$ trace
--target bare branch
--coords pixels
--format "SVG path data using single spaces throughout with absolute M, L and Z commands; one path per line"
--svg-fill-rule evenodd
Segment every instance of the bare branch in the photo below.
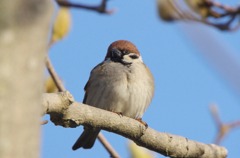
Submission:
M 113 10 L 108 10 L 106 9 L 107 1 L 108 0 L 102 0 L 102 1 L 99 5 L 95 6 L 91 6 L 82 4 L 77 3 L 79 4 L 74 3 L 64 0 L 57 0 L 56 2 L 61 6 L 69 7 L 78 8 L 89 10 L 95 11 L 99 13 L 111 14 L 115 11 Z
M 212 117 L 214 120 L 217 126 L 221 126 L 222 122 L 220 118 L 218 110 L 217 105 L 213 104 L 215 105 L 211 105 L 209 106 Z
M 98 138 L 100 142 L 109 153 L 111 153 L 111 158 L 120 158 L 119 154 L 118 154 L 108 141 L 105 140 L 107 140 L 103 134 L 101 133 L 99 133 Z
M 240 120 L 239 120 L 229 123 L 229 127 L 233 129 L 234 128 L 239 128 L 240 126 Z
M 54 68 L 53 67 L 53 66 L 50 59 L 49 60 L 49 56 L 47 56 L 46 59 L 46 66 L 48 71 L 52 78 L 58 89 L 58 91 L 62 92 L 66 90 L 62 83 L 62 82 L 58 76 Z
M 58 76 L 49 58 L 49 56 L 47 56 L 46 59 L 46 66 L 49 73 L 54 81 L 55 84 L 60 92 L 65 91 L 65 88 L 63 84 L 62 83 L 62 82 Z
M 157 132 L 153 129 L 149 128 L 146 129 L 144 125 L 133 119 L 124 116 L 120 117 L 120 116 L 114 113 L 83 104 L 75 102 L 68 107 L 68 109 L 62 108 L 61 105 L 57 105 L 58 109 L 52 108 L 52 102 L 51 95 L 55 96 L 57 94 L 44 94 L 48 96 L 48 110 L 52 111 L 56 110 L 57 114 L 50 114 L 51 118 L 55 125 L 60 125 L 64 127 L 69 127 L 74 128 L 80 125 L 102 128 L 102 129 L 119 134 L 132 140 L 139 145 L 145 147 L 149 149 L 157 152 L 163 155 L 175 158 L 180 157 L 190 158 L 194 157 L 207 158 L 212 157 L 225 158 L 227 155 L 227 150 L 223 147 L 218 146 L 213 144 L 205 144 L 187 139 L 187 138 L 166 133 Z M 99 115 L 94 115 L 97 113 Z
M 235 128 L 239 128 L 240 126 L 240 121 L 238 120 L 233 122 L 227 123 L 222 122 L 220 118 L 218 110 L 217 105 L 211 105 L 210 107 L 210 111 L 213 118 L 217 126 L 218 132 L 214 141 L 215 144 L 220 144 L 223 139 L 229 132 Z
M 235 7 L 231 7 L 224 4 L 219 3 L 213 0 L 198 0 L 200 1 L 194 0 L 186 0 L 186 4 L 188 5 L 188 9 L 186 9 L 186 5 L 180 2 L 182 1 L 172 0 L 158 0 L 160 3 L 159 4 L 160 16 L 163 20 L 167 21 L 164 17 L 164 15 L 168 14 L 166 15 L 171 16 L 167 18 L 172 20 L 171 21 L 177 20 L 188 21 L 193 21 L 202 23 L 216 28 L 223 31 L 236 31 L 240 26 L 240 19 L 239 21 L 240 13 L 240 6 Z M 169 9 L 169 4 L 171 7 L 172 5 L 171 10 L 167 9 L 167 6 Z

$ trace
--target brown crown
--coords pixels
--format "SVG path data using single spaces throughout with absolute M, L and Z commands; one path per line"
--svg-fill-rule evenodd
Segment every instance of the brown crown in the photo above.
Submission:
M 129 41 L 125 40 L 120 40 L 116 41 L 110 44 L 110 46 L 108 48 L 107 54 L 105 58 L 105 59 L 109 57 L 110 57 L 111 50 L 113 49 L 117 49 L 122 51 L 123 50 L 130 51 L 128 52 L 134 53 L 140 55 L 140 54 L 137 48 L 134 44 Z

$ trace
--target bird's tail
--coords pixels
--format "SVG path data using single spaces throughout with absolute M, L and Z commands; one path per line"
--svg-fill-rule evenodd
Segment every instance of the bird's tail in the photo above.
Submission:
M 100 129 L 96 128 L 98 129 L 93 129 L 85 128 L 83 132 L 76 142 L 75 143 L 72 148 L 74 150 L 76 150 L 82 147 L 85 149 L 89 149 L 93 147 L 91 146 L 93 146 L 98 135 L 100 131 Z

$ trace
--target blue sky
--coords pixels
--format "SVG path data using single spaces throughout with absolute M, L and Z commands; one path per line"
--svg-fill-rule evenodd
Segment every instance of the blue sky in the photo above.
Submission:
M 147 122 L 150 127 L 162 132 L 166 132 L 186 137 L 198 141 L 206 143 L 212 143 L 216 133 L 216 128 L 209 111 L 209 105 L 214 103 L 218 105 L 221 117 L 226 122 L 233 121 L 239 119 L 240 103 L 240 95 L 214 66 L 206 56 L 202 55 L 201 51 L 208 50 L 206 44 L 210 37 L 216 39 L 219 45 L 214 45 L 211 47 L 225 48 L 231 56 L 240 63 L 239 42 L 240 32 L 221 32 L 215 29 L 198 24 L 168 23 L 162 22 L 157 15 L 156 5 L 156 1 L 142 1 L 134 0 L 130 1 L 122 0 L 110 0 L 108 9 L 114 8 L 118 10 L 112 15 L 103 15 L 88 11 L 75 9 L 71 10 L 72 16 L 72 29 L 68 36 L 53 46 L 50 50 L 50 56 L 57 72 L 58 72 L 66 87 L 73 95 L 76 101 L 82 102 L 84 94 L 83 88 L 88 79 L 91 69 L 103 60 L 109 44 L 115 40 L 124 39 L 131 41 L 137 46 L 141 53 L 144 61 L 152 72 L 155 79 L 155 93 L 154 98 L 150 106 L 144 114 L 143 120 Z M 47 158 L 57 157 L 59 158 L 110 157 L 98 141 L 91 150 L 86 150 L 82 149 L 72 152 L 71 147 L 82 131 L 82 127 L 72 129 L 55 126 L 50 122 L 42 127 L 42 157 Z M 222 145 L 226 147 L 229 151 L 229 158 L 240 157 L 239 145 L 240 147 L 240 128 L 232 132 L 223 140 Z M 130 157 L 127 146 L 128 140 L 121 136 L 104 131 L 103 133 L 120 154 L 124 158 Z M 200 33 L 204 33 L 198 43 L 190 37 L 198 38 L 194 32 Z M 90 4 L 97 4 L 100 1 L 94 0 Z M 84 0 L 83 3 L 89 4 L 89 1 Z M 157 153 L 157 157 L 161 157 Z M 49 119 L 47 115 L 45 118 Z

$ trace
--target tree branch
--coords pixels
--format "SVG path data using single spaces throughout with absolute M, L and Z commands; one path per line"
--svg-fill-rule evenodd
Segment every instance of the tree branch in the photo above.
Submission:
M 89 10 L 95 11 L 99 13 L 111 14 L 115 11 L 113 10 L 107 10 L 106 8 L 107 4 L 107 0 L 102 0 L 102 1 L 99 5 L 93 6 L 86 5 L 77 3 L 73 3 L 65 0 L 56 0 L 57 3 L 61 6 L 68 7 L 77 8 Z
M 178 20 L 187 21 L 193 21 L 202 23 L 216 28 L 223 31 L 235 31 L 239 29 L 240 27 L 239 14 L 240 16 L 240 8 L 239 6 L 233 7 L 228 6 L 220 3 L 213 0 L 206 0 L 196 1 L 198 0 L 192 1 L 189 5 L 186 1 L 185 3 L 189 6 L 187 10 L 186 7 L 182 1 L 172 0 L 158 0 L 159 2 L 158 9 L 159 7 L 159 14 L 162 19 L 162 20 L 170 22 Z
M 45 113 L 50 114 L 52 122 L 56 125 L 60 125 L 66 127 L 74 128 L 80 125 L 96 127 L 103 129 L 107 131 L 116 133 L 132 140 L 137 144 L 144 147 L 157 152 L 163 155 L 175 158 L 180 157 L 190 158 L 195 157 L 205 158 L 212 157 L 225 158 L 227 155 L 227 150 L 223 147 L 218 146 L 213 144 L 205 144 L 187 139 L 187 138 L 179 136 L 166 133 L 162 133 L 150 128 L 146 129 L 144 125 L 133 119 L 124 116 L 120 116 L 114 113 L 83 104 L 74 102 L 74 103 L 69 102 L 68 108 L 66 108 L 66 102 L 62 97 L 64 92 L 56 94 L 44 94 L 43 99 L 44 97 L 43 107 L 47 107 L 48 111 L 45 111 Z M 58 104 L 63 100 L 64 104 Z M 60 95 L 57 98 L 56 95 Z M 97 113 L 99 115 L 94 115 Z M 58 98 L 58 101 L 55 100 Z M 53 97 L 53 99 L 50 98 Z
M 216 137 L 214 143 L 219 145 L 225 136 L 229 133 L 230 133 L 231 130 L 238 127 L 239 129 L 240 125 L 240 121 L 239 120 L 227 123 L 221 121 L 219 114 L 217 105 L 211 105 L 210 107 L 210 111 L 215 122 L 217 126 L 218 130 L 217 136 Z

